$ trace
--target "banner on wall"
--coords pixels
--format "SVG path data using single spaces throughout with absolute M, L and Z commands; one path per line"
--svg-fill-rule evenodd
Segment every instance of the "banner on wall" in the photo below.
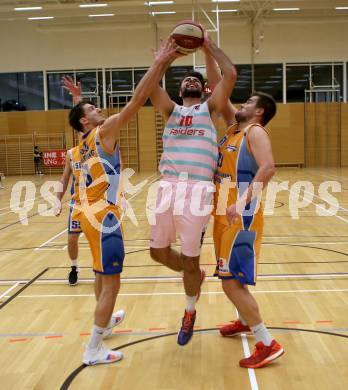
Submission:
M 43 151 L 43 162 L 44 166 L 49 167 L 60 167 L 65 165 L 65 163 L 66 155 L 67 151 L 62 149 L 57 149 L 53 150 L 47 150 Z

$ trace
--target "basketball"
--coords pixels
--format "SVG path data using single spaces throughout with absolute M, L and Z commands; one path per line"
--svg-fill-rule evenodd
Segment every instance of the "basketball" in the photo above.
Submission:
M 194 52 L 203 44 L 204 40 L 204 33 L 202 27 L 196 23 L 190 20 L 186 20 L 177 24 L 172 31 L 171 36 L 175 41 L 178 46 L 179 46 L 178 51 L 183 54 L 189 54 Z

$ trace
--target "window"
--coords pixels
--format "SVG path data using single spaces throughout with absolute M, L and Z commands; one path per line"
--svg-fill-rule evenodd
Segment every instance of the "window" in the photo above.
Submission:
M 305 90 L 310 88 L 310 84 L 309 77 L 310 72 L 309 69 L 309 65 L 287 65 L 286 70 L 286 82 L 287 90 L 286 94 L 287 98 L 287 102 L 304 102 L 305 98 Z
M 94 105 L 98 107 L 102 107 L 103 98 L 102 75 L 102 71 L 93 70 L 91 71 L 77 71 L 75 76 L 76 78 L 76 82 L 81 82 L 82 91 L 82 95 L 84 99 L 89 100 L 94 103 Z
M 72 96 L 62 86 L 61 80 L 62 76 L 69 76 L 73 79 L 75 83 L 80 82 L 82 89 L 82 98 L 92 101 L 97 106 L 101 107 L 103 94 L 102 81 L 102 72 L 97 70 L 81 70 L 79 71 L 66 71 L 48 72 L 47 76 L 48 82 L 48 103 L 49 109 L 68 109 L 72 107 L 73 103 Z
M 251 65 L 236 65 L 237 73 L 238 74 L 237 79 L 232 95 L 231 99 L 233 103 L 244 103 L 250 96 L 252 91 L 251 69 Z
M 44 110 L 43 72 L 23 72 L 21 73 L 4 73 L 0 74 L 0 107 L 3 111 L 22 110 Z
M 324 86 L 329 87 L 327 86 L 332 86 L 332 65 L 320 64 L 314 64 L 316 65 L 311 65 L 312 81 L 311 87 Z
M 255 64 L 254 67 L 254 87 L 255 91 L 264 92 L 272 95 L 274 99 L 278 102 L 283 102 L 283 71 L 282 64 Z
M 67 109 L 72 108 L 73 102 L 72 96 L 62 86 L 61 80 L 62 76 L 70 76 L 74 81 L 74 73 L 70 71 L 71 72 L 53 72 L 47 74 L 48 102 L 48 109 Z
M 340 101 L 343 101 L 343 94 L 344 90 L 343 85 L 343 64 L 336 64 L 338 65 L 334 65 L 334 76 L 333 85 L 335 86 L 339 86 L 340 90 Z
M 133 93 L 133 80 L 132 69 L 128 69 L 124 70 L 122 69 L 118 70 L 114 69 L 107 72 L 107 88 L 108 92 L 115 93 Z

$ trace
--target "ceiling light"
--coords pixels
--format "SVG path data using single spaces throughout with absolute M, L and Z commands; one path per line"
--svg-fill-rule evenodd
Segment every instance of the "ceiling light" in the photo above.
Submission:
M 336 10 L 348 10 L 348 7 L 346 6 L 338 6 L 340 7 L 335 7 Z
M 96 3 L 94 4 L 80 4 L 79 7 L 82 8 L 92 8 L 101 7 L 105 7 L 109 4 L 105 3 Z
M 216 14 L 216 12 L 220 13 L 231 12 L 237 12 L 240 10 L 234 9 L 220 9 L 218 10 L 213 10 L 210 12 L 215 12 Z
M 36 10 L 40 10 L 43 8 L 40 6 L 36 6 L 34 7 L 17 7 L 13 9 L 16 11 L 27 11 Z
M 107 14 L 91 14 L 87 16 L 89 17 L 110 17 L 116 15 L 113 13 L 109 13 Z
M 29 17 L 28 20 L 45 20 L 54 19 L 54 17 L 52 16 L 43 16 L 41 17 Z
M 273 8 L 273 11 L 298 11 L 301 9 L 299 8 Z
M 214 3 L 219 3 L 234 2 L 240 2 L 240 0 L 210 0 Z
M 163 14 L 176 14 L 176 11 L 160 11 L 156 12 L 153 12 L 149 13 L 153 15 L 152 16 Z
M 146 2 L 143 4 L 150 6 L 155 5 L 159 5 L 172 4 L 175 2 L 171 0 L 167 0 L 169 1 L 152 1 Z

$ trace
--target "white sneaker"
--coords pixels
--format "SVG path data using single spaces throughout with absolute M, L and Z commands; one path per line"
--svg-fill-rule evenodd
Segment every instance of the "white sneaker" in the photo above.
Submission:
M 86 365 L 90 365 L 88 366 L 99 364 L 107 364 L 119 361 L 124 357 L 122 353 L 123 352 L 110 350 L 101 344 L 95 349 L 90 349 L 86 348 L 83 357 L 83 363 Z
M 125 316 L 125 311 L 123 310 L 118 310 L 118 311 L 112 314 L 110 321 L 107 328 L 106 329 L 103 334 L 103 339 L 110 337 L 112 334 L 113 328 L 117 326 L 124 320 Z

